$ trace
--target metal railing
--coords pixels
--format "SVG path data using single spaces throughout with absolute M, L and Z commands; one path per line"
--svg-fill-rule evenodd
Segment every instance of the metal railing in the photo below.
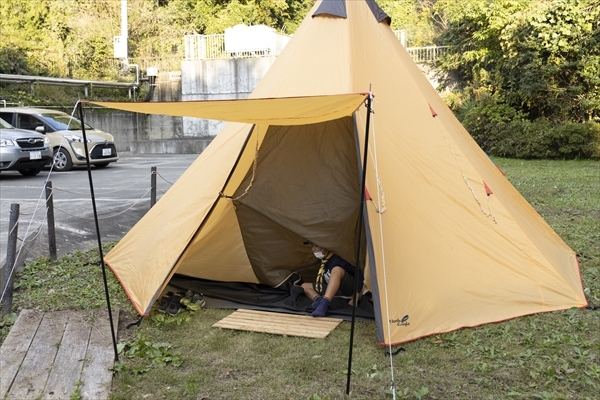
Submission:
M 185 60 L 202 60 L 225 59 L 275 56 L 279 55 L 287 43 L 289 36 L 278 34 L 273 35 L 273 41 L 258 47 L 250 49 L 232 51 L 228 51 L 225 41 L 225 34 L 217 34 L 205 35 L 195 34 L 193 35 L 185 35 L 184 40 L 185 56 Z
M 451 52 L 451 48 L 448 46 L 429 46 L 425 47 L 417 47 L 405 48 L 411 56 L 415 63 L 430 63 L 434 62 L 439 58 L 448 54 Z
M 224 34 L 200 35 L 185 35 L 184 39 L 185 55 L 185 60 L 200 60 L 223 59 L 228 58 L 225 48 Z

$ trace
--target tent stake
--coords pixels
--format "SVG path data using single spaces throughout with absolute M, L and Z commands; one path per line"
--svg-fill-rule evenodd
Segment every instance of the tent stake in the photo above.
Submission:
M 351 327 L 348 360 L 347 377 L 346 394 L 350 395 L 350 388 L 352 365 L 352 357 L 354 334 L 356 309 L 358 301 L 357 296 L 359 289 L 358 271 L 359 267 L 360 252 L 362 231 L 365 196 L 366 171 L 368 158 L 368 148 L 369 134 L 370 116 L 373 111 L 371 107 L 372 103 L 372 94 L 369 90 L 369 95 L 366 101 L 367 114 L 366 121 L 364 151 L 361 182 L 361 196 L 358 226 L 358 239 L 356 251 L 356 266 L 357 270 L 354 279 L 355 284 L 351 323 Z
M 118 362 L 118 353 L 114 327 L 111 308 L 105 265 L 103 259 L 103 253 L 96 206 L 94 190 L 87 141 L 82 103 L 78 101 L 79 112 L 84 143 L 88 176 L 93 209 L 98 246 L 100 262 L 102 269 L 105 293 L 111 330 L 114 352 L 114 360 Z

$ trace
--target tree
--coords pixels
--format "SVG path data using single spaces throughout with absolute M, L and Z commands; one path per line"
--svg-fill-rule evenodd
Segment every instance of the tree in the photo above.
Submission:
M 563 121 L 575 120 L 580 121 L 600 118 L 599 94 L 600 90 L 600 0 L 539 0 L 534 2 L 522 0 L 499 0 L 491 2 L 484 0 L 470 0 L 458 3 L 450 0 L 440 0 L 436 5 L 436 12 L 442 14 L 449 21 L 448 28 L 440 37 L 439 43 L 455 47 L 458 51 L 441 62 L 440 66 L 447 71 L 456 73 L 465 84 L 467 97 L 492 96 L 498 101 L 526 113 L 531 120 L 542 117 Z

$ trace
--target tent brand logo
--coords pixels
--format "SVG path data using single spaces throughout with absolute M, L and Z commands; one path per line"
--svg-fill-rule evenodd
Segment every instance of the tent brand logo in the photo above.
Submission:
M 391 318 L 390 323 L 394 324 L 394 323 L 398 325 L 396 326 L 409 326 L 410 324 L 408 321 L 409 317 L 410 316 L 406 315 L 401 319 L 392 319 Z

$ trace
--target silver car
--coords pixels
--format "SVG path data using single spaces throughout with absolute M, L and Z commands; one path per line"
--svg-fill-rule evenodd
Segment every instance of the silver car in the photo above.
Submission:
M 54 155 L 54 164 L 53 169 L 57 171 L 70 171 L 74 165 L 86 165 L 85 146 L 82 133 L 82 125 L 80 120 L 60 111 L 47 109 L 18 107 L 14 108 L 0 108 L 0 118 L 19 129 L 33 130 L 46 135 L 50 142 Z M 110 134 L 96 129 L 86 124 L 85 127 L 90 163 L 100 169 L 119 159 L 115 146 L 114 137 Z
M 21 174 L 25 176 L 33 176 L 38 174 L 47 163 L 51 162 L 52 154 L 48 138 L 42 134 L 34 132 L 16 129 L 0 118 L 0 171 L 16 170 Z

